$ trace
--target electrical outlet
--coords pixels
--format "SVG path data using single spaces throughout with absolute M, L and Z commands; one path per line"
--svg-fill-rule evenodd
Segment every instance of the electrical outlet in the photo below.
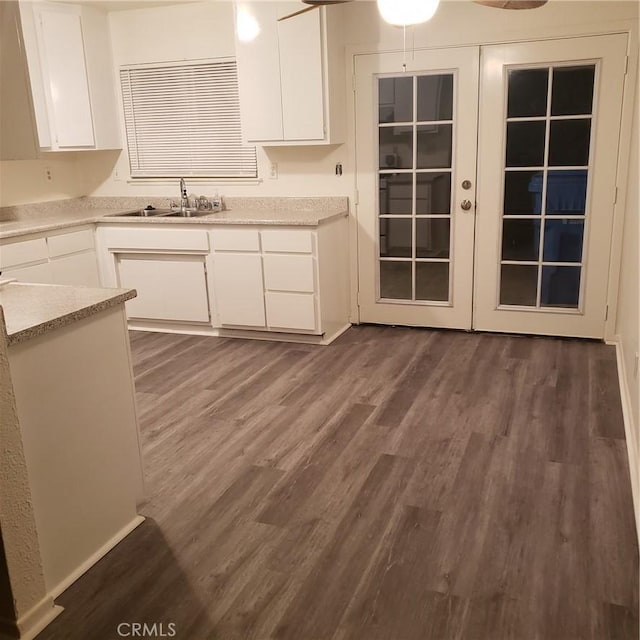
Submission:
M 50 182 L 53 180 L 51 168 L 50 167 L 46 167 L 45 170 L 45 177 L 46 181 Z
M 120 173 L 118 168 L 116 167 L 113 172 L 113 177 L 114 181 L 119 181 L 120 179 Z
M 272 162 L 270 166 L 270 176 L 269 174 L 270 179 L 277 179 L 278 177 L 278 164 L 274 162 Z

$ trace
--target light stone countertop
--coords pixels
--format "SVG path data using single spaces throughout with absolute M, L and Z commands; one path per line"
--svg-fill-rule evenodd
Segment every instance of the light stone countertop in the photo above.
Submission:
M 57 328 L 65 326 L 123 303 L 137 296 L 136 291 L 132 289 L 83 287 L 37 284 L 9 283 L 0 285 L 0 306 L 4 314 L 6 326 L 7 344 L 11 346 L 25 341 Z
M 34 205 L 22 205 L 0 209 L 0 239 L 51 231 L 80 225 L 97 223 L 183 225 L 265 225 L 314 227 L 338 218 L 348 216 L 347 198 L 331 197 L 327 198 L 229 198 L 226 202 L 227 210 L 191 218 L 169 217 L 124 217 L 117 215 L 151 204 L 159 208 L 166 205 L 165 199 L 161 201 L 157 198 L 142 199 L 110 198 L 78 198 Z

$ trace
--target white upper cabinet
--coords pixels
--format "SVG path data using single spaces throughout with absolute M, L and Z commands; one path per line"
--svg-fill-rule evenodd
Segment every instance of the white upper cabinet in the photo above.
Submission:
M 40 60 L 45 86 L 45 95 L 50 131 L 53 133 L 51 143 L 59 148 L 93 147 L 95 142 L 83 41 L 82 25 L 80 19 L 80 7 L 59 7 L 48 5 L 35 6 Z
M 75 5 L 44 2 L 0 2 L 2 33 L 0 41 L 2 66 L 16 71 L 9 75 L 3 72 L 0 79 L 2 98 L 2 142 L 0 146 L 0 157 L 4 160 L 34 158 L 41 151 L 57 151 L 87 149 L 113 149 L 121 147 L 116 102 L 108 18 L 104 10 L 87 4 Z M 17 134 L 10 133 L 14 127 Z
M 301 9 L 302 5 L 297 2 L 247 2 L 236 4 L 236 21 L 242 23 L 243 16 L 250 16 L 259 26 L 259 34 L 250 41 L 241 41 L 236 30 L 236 46 L 243 136 L 247 142 L 265 145 L 300 145 L 333 144 L 344 142 L 345 126 L 344 50 L 338 13 L 342 10 L 335 6 L 328 11 L 324 7 L 279 22 L 278 19 Z

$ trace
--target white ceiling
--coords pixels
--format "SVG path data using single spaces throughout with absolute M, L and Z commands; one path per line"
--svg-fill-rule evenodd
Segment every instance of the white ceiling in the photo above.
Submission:
M 199 1 L 201 0 L 55 0 L 53 1 L 64 2 L 67 4 L 89 4 L 103 9 L 109 11 L 118 11 L 158 7 L 182 4 Z

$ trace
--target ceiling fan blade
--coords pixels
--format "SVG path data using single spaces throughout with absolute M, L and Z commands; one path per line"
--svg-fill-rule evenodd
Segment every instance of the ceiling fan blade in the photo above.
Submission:
M 309 5 L 307 7 L 283 17 L 279 18 L 278 21 L 282 21 L 300 15 L 313 9 L 323 6 L 346 3 L 353 0 L 302 0 L 303 3 Z
M 351 0 L 302 0 L 303 3 L 314 6 L 323 6 L 328 5 L 339 4 L 353 1 Z
M 310 11 L 320 6 L 321 5 L 311 5 L 313 6 L 308 6 L 300 10 L 290 14 L 277 19 L 278 22 L 283 21 Z
M 515 10 L 535 9 L 546 4 L 548 0 L 472 0 L 476 3 L 481 5 L 495 8 Z

